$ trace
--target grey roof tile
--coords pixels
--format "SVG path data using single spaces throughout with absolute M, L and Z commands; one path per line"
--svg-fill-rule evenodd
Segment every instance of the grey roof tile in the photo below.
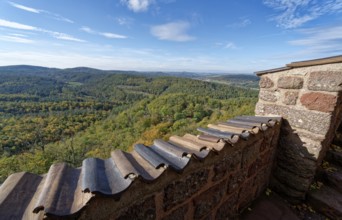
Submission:
M 64 163 L 52 165 L 48 173 L 41 176 L 24 172 L 11 175 L 0 187 L 0 209 L 1 217 L 5 219 L 40 219 L 44 216 L 70 217 L 74 216 L 84 208 L 94 196 L 101 195 L 109 196 L 119 199 L 122 193 L 127 190 L 136 179 L 140 179 L 147 184 L 158 179 L 168 168 L 177 172 L 182 172 L 193 159 L 204 160 L 212 151 L 217 153 L 237 142 L 241 136 L 256 133 L 256 127 L 271 127 L 282 118 L 277 117 L 267 117 L 241 116 L 223 123 L 212 125 L 207 128 L 198 128 L 200 132 L 204 133 L 197 136 L 186 133 L 183 137 L 177 136 L 170 137 L 169 141 L 157 140 L 150 147 L 140 144 L 136 144 L 133 151 L 129 153 L 117 150 L 112 153 L 111 158 L 105 160 L 93 158 L 84 159 L 81 168 L 72 168 Z
M 209 138 L 208 142 L 206 139 L 207 135 L 201 135 L 197 136 L 189 134 L 187 134 L 183 136 L 184 138 L 192 141 L 203 145 L 210 149 L 211 150 L 217 151 L 221 151 L 224 147 L 228 146 L 229 144 L 222 139 L 221 139 L 211 136 L 207 137 Z
M 129 187 L 132 182 L 132 180 L 128 178 L 125 179 L 120 172 L 113 159 L 111 158 L 104 160 L 99 159 L 95 158 L 88 158 L 83 161 L 82 168 L 82 191 L 87 192 L 95 193 L 99 193 L 105 195 L 110 195 L 117 196 Z

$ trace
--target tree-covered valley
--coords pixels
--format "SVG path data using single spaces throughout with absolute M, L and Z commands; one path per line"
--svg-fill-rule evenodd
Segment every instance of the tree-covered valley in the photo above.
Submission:
M 144 73 L 113 71 L 102 71 L 88 68 L 58 69 L 24 66 L 0 67 L 0 184 L 11 173 L 23 171 L 27 171 L 39 174 L 47 172 L 52 163 L 64 161 L 73 166 L 80 166 L 83 159 L 89 157 L 108 158 L 113 149 L 131 150 L 134 143 L 151 144 L 152 140 L 158 138 L 166 139 L 174 134 L 196 133 L 196 127 L 220 120 L 226 120 L 236 115 L 253 114 L 257 95 L 257 91 L 253 89 L 202 81 L 193 79 Z

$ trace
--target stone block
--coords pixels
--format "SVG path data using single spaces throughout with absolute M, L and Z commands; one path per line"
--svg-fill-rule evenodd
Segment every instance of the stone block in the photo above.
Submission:
M 255 199 L 256 189 L 256 188 L 254 185 L 255 178 L 251 178 L 244 182 L 240 189 L 239 194 L 238 204 L 239 210 L 242 210 L 244 208 Z
M 271 169 L 269 168 L 265 168 L 261 170 L 259 170 L 259 171 L 255 178 L 254 186 L 255 185 L 257 189 L 257 196 L 259 196 L 267 187 L 269 180 Z
M 164 190 L 164 196 L 163 200 L 164 210 L 166 211 L 178 204 L 188 199 L 199 190 L 207 183 L 208 179 L 209 170 L 208 169 L 204 169 L 193 173 L 180 180 L 175 181 L 166 186 Z
M 188 204 L 184 205 L 183 205 L 179 208 L 173 211 L 168 215 L 165 217 L 161 219 L 163 220 L 173 220 L 175 219 L 180 220 L 184 220 L 187 212 L 188 212 L 189 206 Z
M 278 150 L 277 159 L 277 166 L 280 166 L 285 169 L 290 170 L 298 176 L 306 178 L 310 178 L 314 176 L 317 165 L 314 156 L 310 154 L 302 141 L 298 135 L 292 132 L 290 127 L 285 126 L 285 122 L 281 132 Z
M 266 76 L 262 76 L 259 83 L 260 88 L 272 88 L 274 86 L 274 82 L 268 77 Z
M 234 172 L 238 170 L 240 168 L 241 164 L 241 159 L 242 155 L 241 151 L 236 151 L 234 152 L 233 152 L 229 155 L 225 156 L 222 160 L 215 164 L 214 165 L 214 175 L 212 179 L 213 181 L 217 181 L 220 180 L 226 176 L 228 172 Z
M 303 86 L 303 78 L 299 77 L 289 76 L 283 76 L 278 79 L 278 88 L 289 89 L 301 89 Z
M 302 128 L 306 130 L 317 134 L 326 135 L 329 129 L 331 121 L 331 114 L 327 113 L 320 112 L 316 112 L 305 110 L 301 110 L 297 109 L 292 106 L 280 106 L 273 104 L 267 104 L 258 102 L 256 106 L 256 114 L 261 115 L 280 115 L 289 122 L 292 127 Z
M 284 184 L 283 184 L 275 178 L 274 177 L 270 179 L 270 188 L 274 190 L 274 191 L 286 196 L 294 202 L 297 202 L 301 200 L 304 200 L 306 192 L 296 190 Z
M 337 191 L 332 187 L 324 186 L 323 186 L 318 190 L 314 190 L 309 192 L 308 195 L 307 200 L 312 207 L 316 210 L 322 213 L 331 219 L 341 220 L 342 214 L 342 194 Z
M 242 168 L 246 168 L 248 165 L 252 163 L 258 158 L 260 150 L 260 147 L 263 140 L 261 139 L 250 145 L 245 147 L 242 152 Z
M 342 91 L 342 70 L 340 71 L 328 71 L 314 72 L 310 73 L 310 75 L 308 81 L 308 89 L 316 91 L 328 91 L 333 92 Z
M 270 133 L 264 135 L 263 141 L 262 142 L 260 146 L 260 153 L 264 152 L 264 151 L 269 149 L 271 148 L 271 144 L 274 133 L 273 131 L 271 135 Z
M 267 151 L 267 152 L 261 155 L 260 158 L 260 166 L 266 166 L 271 165 L 272 153 L 272 151 Z
M 289 171 L 278 166 L 273 173 L 274 177 L 276 177 L 279 181 L 288 186 L 299 191 L 307 191 L 310 185 L 313 178 L 307 178 L 301 177 L 292 172 L 289 172 Z
M 123 220 L 130 219 L 139 219 L 143 220 L 147 219 L 151 219 L 151 220 L 156 218 L 156 208 L 154 196 L 151 196 L 146 199 L 136 203 L 122 211 L 115 219 Z
M 236 217 L 238 213 L 237 211 L 237 207 L 238 191 L 236 191 L 230 195 L 222 204 L 217 211 L 215 218 L 217 220 L 224 220 L 229 219 L 232 217 Z
M 334 111 L 337 101 L 337 97 L 334 95 L 327 94 L 316 92 L 312 92 L 304 94 L 303 94 L 300 99 L 303 106 L 310 110 L 314 110 L 324 112 L 330 112 Z
M 262 100 L 270 102 L 276 102 L 278 100 L 276 95 L 277 91 L 273 90 L 260 90 L 259 94 L 259 98 Z
M 238 191 L 237 190 L 242 182 L 244 182 L 247 177 L 248 173 L 248 171 L 246 170 L 242 170 L 242 171 L 231 174 L 228 180 L 228 194 L 230 194 L 236 191 Z
M 255 160 L 249 167 L 248 170 L 248 177 L 250 177 L 257 173 L 258 169 L 260 169 L 260 168 L 262 164 L 260 159 Z
M 286 91 L 284 94 L 283 103 L 287 105 L 296 105 L 296 104 L 298 97 L 299 92 L 295 91 Z
M 225 194 L 226 192 L 226 183 L 223 184 L 221 183 L 209 189 L 198 196 L 194 199 L 194 219 L 198 219 L 210 213 L 214 207 L 215 208 L 218 205 Z

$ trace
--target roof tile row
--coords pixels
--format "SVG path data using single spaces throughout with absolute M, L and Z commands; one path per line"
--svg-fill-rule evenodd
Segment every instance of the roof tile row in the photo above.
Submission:
M 109 196 L 119 199 L 122 193 L 127 190 L 134 180 L 138 178 L 147 183 L 156 180 L 168 168 L 181 173 L 193 158 L 200 160 L 205 159 L 210 152 L 219 152 L 224 148 L 236 143 L 241 139 L 246 139 L 250 136 L 275 125 L 282 118 L 274 117 L 241 116 L 228 121 L 219 123 L 215 125 L 211 124 L 206 128 L 197 128 L 203 134 L 197 135 L 186 134 L 182 137 L 178 136 L 171 136 L 168 141 L 158 139 L 150 146 L 136 144 L 133 151 L 129 153 L 118 150 L 113 151 L 110 158 L 105 160 L 93 158 L 84 159 L 81 168 L 72 168 L 63 163 L 52 165 L 48 173 L 41 176 L 24 172 L 11 175 L 0 188 L 0 215 L 6 219 L 17 218 L 39 218 L 43 215 L 54 216 L 69 216 L 78 212 L 86 206 L 90 199 L 98 194 Z

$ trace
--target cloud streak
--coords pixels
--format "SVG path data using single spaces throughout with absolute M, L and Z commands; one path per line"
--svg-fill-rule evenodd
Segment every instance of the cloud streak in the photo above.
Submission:
M 300 39 L 294 40 L 287 42 L 291 45 L 305 47 L 308 52 L 313 53 L 311 52 L 318 53 L 334 53 L 342 51 L 342 26 L 334 26 L 330 27 L 304 29 L 298 30 L 304 37 Z
M 233 23 L 227 25 L 227 27 L 232 28 L 243 28 L 251 24 L 252 23 L 250 19 L 243 17 L 241 17 L 237 22 Z
M 41 13 L 41 10 L 40 10 L 33 8 L 18 4 L 17 4 L 13 2 L 9 2 L 9 5 L 10 3 L 13 7 L 26 11 L 38 14 Z
M 79 42 L 85 42 L 84 40 L 80 39 L 77 38 L 67 34 L 53 31 L 47 30 L 40 28 L 28 25 L 15 22 L 6 20 L 0 19 L 0 27 L 4 27 L 14 29 L 28 31 L 33 31 L 37 32 L 46 33 L 53 37 L 57 39 L 72 41 Z
M 226 49 L 237 49 L 237 45 L 236 47 L 235 43 L 231 42 L 229 42 L 223 47 Z
M 8 28 L 24 30 L 31 30 L 35 31 L 39 29 L 33 26 L 22 24 L 19 23 L 6 20 L 0 19 L 0 26 Z
M 44 10 L 37 9 L 30 7 L 19 4 L 9 1 L 8 3 L 14 7 L 18 9 L 20 9 L 29 12 L 39 14 L 44 14 L 53 19 L 61 21 L 70 23 L 74 23 L 75 22 L 58 14 Z
M 107 32 L 99 32 L 92 29 L 86 26 L 84 26 L 79 30 L 81 30 L 87 33 L 92 34 L 98 35 L 111 39 L 125 39 L 129 37 L 123 35 Z
M 0 35 L 0 40 L 9 42 L 20 43 L 29 44 L 34 43 L 34 41 L 26 38 L 24 35 L 12 34 L 8 34 L 10 35 Z
M 322 3 L 320 1 L 312 0 L 264 0 L 263 3 L 267 6 L 280 13 L 272 17 L 272 20 L 276 21 L 279 27 L 287 29 L 295 28 L 299 27 L 308 22 L 316 19 L 326 14 L 334 14 L 342 12 L 342 0 L 327 0 Z
M 191 41 L 195 39 L 196 38 L 192 36 L 187 33 L 188 29 L 192 26 L 187 22 L 183 21 L 180 21 L 176 22 L 172 22 L 160 25 L 152 26 L 150 30 L 151 34 L 156 37 L 160 40 L 166 40 L 171 41 L 182 42 Z
M 129 9 L 135 12 L 142 12 L 147 11 L 150 6 L 150 5 L 154 3 L 154 0 L 121 0 L 121 3 L 127 6 L 128 8 Z
M 133 18 L 125 17 L 119 17 L 115 18 L 116 23 L 122 26 L 124 26 L 128 27 L 132 24 L 134 20 Z

